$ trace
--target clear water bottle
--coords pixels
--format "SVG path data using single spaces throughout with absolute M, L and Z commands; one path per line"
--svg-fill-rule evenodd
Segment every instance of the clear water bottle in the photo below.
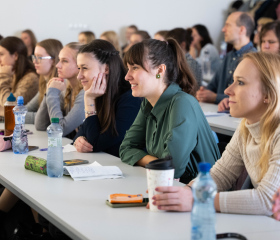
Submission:
M 222 41 L 220 45 L 220 54 L 219 52 L 220 59 L 224 59 L 226 55 L 227 51 L 227 43 L 224 41 Z
M 48 143 L 47 164 L 47 173 L 49 177 L 62 177 L 63 173 L 63 162 L 62 141 L 62 137 L 63 131 L 61 126 L 59 123 L 59 118 L 51 118 L 51 125 L 47 128 L 48 138 Z
M 15 117 L 15 125 L 13 133 L 12 144 L 12 148 L 14 153 L 17 154 L 23 154 L 28 152 L 28 141 L 27 136 L 24 125 L 25 123 L 25 116 L 27 112 L 27 108 L 22 104 L 24 104 L 24 100 L 22 96 L 17 97 L 17 104 L 18 105 L 13 108 L 13 112 Z
M 216 240 L 215 223 L 215 214 L 214 199 L 217 192 L 217 187 L 215 183 L 211 177 L 210 172 L 211 165 L 208 163 L 199 163 L 199 169 L 200 173 L 192 186 L 192 190 L 194 199 L 194 203 L 191 215 L 192 228 L 191 231 L 191 240 Z
M 202 67 L 203 79 L 209 79 L 211 80 L 212 75 L 211 68 L 210 55 L 208 51 L 204 51 L 202 61 Z

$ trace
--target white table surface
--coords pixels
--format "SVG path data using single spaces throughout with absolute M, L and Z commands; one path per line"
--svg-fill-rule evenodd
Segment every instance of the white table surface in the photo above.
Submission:
M 133 194 L 142 193 L 146 196 L 145 192 L 147 188 L 145 169 L 138 167 L 132 167 L 122 163 L 120 159 L 104 153 L 97 153 L 83 154 L 75 152 L 64 154 L 64 159 L 72 159 L 77 158 L 86 159 L 93 163 L 94 159 L 103 165 L 114 165 L 119 167 L 125 175 L 124 179 L 84 181 L 75 182 L 69 177 L 65 177 L 56 179 L 24 169 L 24 162 L 27 154 L 21 155 L 15 155 L 10 151 L 0 153 L 0 182 L 15 194 L 67 234 L 74 239 L 162 239 L 190 239 L 190 232 L 191 226 L 190 217 L 190 213 L 162 212 L 156 213 L 150 211 L 142 207 L 113 209 L 107 206 L 105 202 L 109 194 L 116 193 L 126 193 Z M 280 223 L 271 218 L 263 216 L 237 215 L 233 214 L 217 214 L 216 229 L 217 233 L 230 232 L 236 232 L 244 235 L 249 239 L 280 239 Z M 29 125 L 27 129 L 33 130 L 34 134 L 28 136 L 29 145 L 35 145 L 41 148 L 47 147 L 47 136 L 45 132 L 35 132 L 33 126 Z M 29 153 L 31 155 L 46 158 L 47 152 L 42 152 L 36 150 Z M 64 139 L 63 144 L 70 142 L 70 140 Z M 179 182 L 174 184 L 181 185 Z
M 212 116 L 206 117 L 209 124 L 212 130 L 215 132 L 231 136 L 233 135 L 236 129 L 241 121 L 241 119 L 230 117 L 230 114 L 227 114 L 223 116 Z M 201 109 L 202 107 L 203 112 L 213 112 L 217 113 L 218 109 L 218 105 L 214 104 L 206 103 L 200 103 Z

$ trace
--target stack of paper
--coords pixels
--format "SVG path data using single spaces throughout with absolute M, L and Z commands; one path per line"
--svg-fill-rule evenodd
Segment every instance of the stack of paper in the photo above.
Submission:
M 103 179 L 110 179 L 123 178 L 123 176 L 122 172 L 118 167 L 114 166 L 101 166 L 99 163 L 95 162 L 94 163 L 85 165 L 84 164 L 80 165 L 72 166 L 64 166 L 64 174 L 69 175 L 74 179 L 74 181 L 88 180 Z

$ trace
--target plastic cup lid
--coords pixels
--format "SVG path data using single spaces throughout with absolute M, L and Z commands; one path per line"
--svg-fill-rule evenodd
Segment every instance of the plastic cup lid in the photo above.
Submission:
M 165 159 L 160 159 L 149 162 L 151 163 L 146 164 L 145 168 L 147 169 L 158 170 L 167 170 L 174 169 L 173 163 L 172 162 L 172 158 L 167 158 Z

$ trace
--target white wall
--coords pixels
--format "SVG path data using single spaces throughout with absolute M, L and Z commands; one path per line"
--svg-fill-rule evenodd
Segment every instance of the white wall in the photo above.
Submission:
M 121 39 L 124 40 L 124 30 L 125 26 L 133 24 L 137 25 L 141 30 L 146 30 L 152 35 L 159 30 L 168 30 L 177 27 L 182 27 L 186 28 L 198 23 L 206 25 L 209 30 L 215 44 L 217 45 L 218 41 L 221 37 L 221 29 L 224 23 L 226 11 L 232 0 L 140 0 L 74 0 L 1 0 L 0 23 L 0 34 L 4 36 L 13 35 L 20 36 L 20 31 L 28 28 L 32 29 L 37 37 L 38 41 L 48 38 L 57 38 L 64 44 L 73 41 L 77 41 L 77 36 L 80 31 L 89 30 L 93 31 L 98 38 L 103 31 L 110 30 L 114 30 L 121 35 Z M 81 29 L 74 28 L 74 24 L 81 25 Z M 88 26 L 84 29 L 84 25 Z M 69 27 L 72 23 L 72 28 Z

